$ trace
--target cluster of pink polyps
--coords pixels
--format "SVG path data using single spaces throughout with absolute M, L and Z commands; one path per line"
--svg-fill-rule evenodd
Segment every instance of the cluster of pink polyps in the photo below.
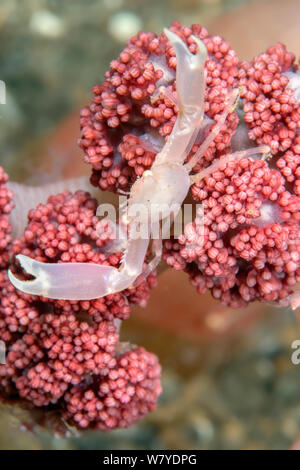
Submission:
M 97 202 L 86 192 L 78 191 L 74 194 L 67 192 L 49 197 L 48 202 L 29 212 L 27 225 L 22 236 L 11 242 L 11 227 L 8 221 L 9 212 L 12 208 L 12 194 L 6 187 L 7 176 L 2 171 L 1 176 L 2 183 L 0 204 L 1 212 L 0 222 L 2 231 L 0 286 L 1 290 L 0 311 L 0 339 L 6 343 L 6 364 L 0 366 L 0 389 L 3 400 L 14 400 L 20 404 L 54 410 L 70 424 L 82 429 L 86 428 L 108 430 L 129 426 L 154 409 L 161 390 L 160 381 L 160 366 L 156 357 L 141 347 L 137 347 L 119 341 L 119 331 L 120 321 L 128 319 L 132 304 L 146 305 L 150 289 L 156 286 L 156 277 L 153 273 L 139 286 L 92 301 L 57 301 L 24 294 L 14 288 L 6 276 L 9 262 L 16 253 L 22 253 L 48 263 L 61 261 L 94 263 L 117 266 L 122 256 L 121 252 L 111 252 L 112 232 L 109 222 L 100 222 L 96 216 Z
M 133 181 L 152 165 L 156 155 L 162 148 L 175 123 L 178 112 L 176 94 L 176 62 L 175 51 L 165 34 L 158 35 L 142 32 L 129 40 L 126 47 L 117 60 L 112 61 L 104 83 L 93 87 L 94 97 L 90 105 L 82 109 L 80 118 L 81 134 L 79 145 L 84 151 L 85 161 L 91 165 L 93 170 L 91 180 L 94 185 L 106 190 L 128 189 Z M 206 72 L 205 109 L 207 129 L 214 123 L 225 108 L 228 90 L 238 86 L 239 60 L 236 54 L 224 40 L 217 36 L 209 36 L 205 28 L 195 24 L 191 28 L 175 23 L 170 29 L 184 39 L 192 53 L 196 52 L 197 47 L 191 36 L 199 37 L 205 43 L 209 56 L 205 65 Z M 237 113 L 231 113 L 221 131 L 208 149 L 199 165 L 209 162 L 230 148 L 230 142 L 238 123 Z M 204 129 L 198 140 L 204 139 Z
M 297 307 L 300 299 L 294 288 L 300 280 L 300 233 L 299 229 L 300 189 L 300 84 L 299 68 L 292 53 L 288 53 L 283 45 L 277 44 L 250 62 L 241 62 L 228 43 L 218 36 L 211 36 L 200 25 L 182 26 L 177 22 L 169 29 L 181 38 L 191 59 L 203 40 L 208 55 L 205 64 L 204 117 L 185 158 L 188 163 L 210 134 L 214 138 L 192 167 L 199 176 L 190 187 L 190 195 L 196 203 L 201 203 L 204 211 L 204 228 L 199 222 L 199 215 L 185 227 L 181 236 L 163 241 L 163 258 L 172 268 L 184 270 L 200 294 L 209 289 L 215 298 L 230 306 L 241 307 L 255 300 Z M 21 293 L 9 283 L 6 272 L 10 262 L 11 271 L 23 279 L 30 279 L 13 258 L 19 253 L 44 263 L 92 263 L 119 268 L 123 256 L 113 243 L 111 225 L 96 218 L 96 202 L 84 191 L 51 196 L 46 203 L 29 212 L 28 223 L 23 235 L 12 243 L 9 213 L 12 208 L 12 195 L 6 185 L 7 178 L 3 171 L 0 175 L 1 240 L 0 251 L 1 274 L 0 339 L 7 344 L 7 364 L 0 367 L 0 386 L 3 396 L 59 411 L 67 422 L 81 428 L 99 428 L 104 430 L 128 426 L 154 408 L 160 390 L 160 368 L 156 358 L 141 348 L 134 348 L 119 342 L 118 331 L 120 321 L 128 318 L 131 304 L 144 305 L 157 279 L 152 272 L 140 285 L 93 300 L 53 300 Z M 129 40 L 118 59 L 112 61 L 103 84 L 94 86 L 92 103 L 83 109 L 80 116 L 81 134 L 79 141 L 86 162 L 92 166 L 91 183 L 102 190 L 127 191 L 156 161 L 181 114 L 176 85 L 176 51 L 166 35 L 141 32 Z M 270 151 L 268 160 L 257 154 L 250 158 L 224 158 L 228 153 L 252 148 L 259 144 L 267 145 Z M 241 103 L 226 114 L 230 92 L 239 88 Z
M 194 200 L 203 204 L 205 215 L 204 241 L 196 222 L 189 224 L 179 238 L 165 241 L 163 257 L 172 268 L 185 270 L 200 294 L 210 289 L 214 297 L 229 305 L 239 307 L 255 300 L 277 302 L 282 305 L 297 305 L 297 294 L 293 295 L 294 286 L 299 280 L 300 136 L 300 72 L 293 56 L 280 42 L 249 62 L 240 61 L 228 43 L 218 36 L 210 36 L 204 27 L 197 25 L 187 27 L 175 22 L 170 29 L 182 38 L 193 54 L 197 48 L 193 36 L 202 39 L 209 55 L 206 61 L 205 121 L 187 160 L 195 153 L 207 134 L 214 129 L 226 105 L 226 97 L 231 89 L 239 87 L 242 101 L 236 111 L 229 114 L 219 133 L 194 167 L 194 171 L 209 167 L 211 162 L 232 151 L 242 150 L 258 144 L 268 144 L 272 153 L 270 162 L 245 159 L 213 167 L 191 190 Z M 176 65 L 175 51 L 164 34 L 158 35 L 142 32 L 130 40 L 118 59 L 112 61 L 103 84 L 94 88 L 94 100 L 81 113 L 81 137 L 78 144 L 85 150 L 85 161 L 92 165 L 91 183 L 103 189 L 129 189 L 132 182 L 151 166 L 157 154 L 172 130 L 178 114 L 175 77 Z

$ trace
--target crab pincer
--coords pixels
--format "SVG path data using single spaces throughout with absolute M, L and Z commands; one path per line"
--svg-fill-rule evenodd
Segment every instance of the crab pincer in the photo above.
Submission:
M 43 263 L 21 254 L 15 256 L 26 273 L 35 277 L 33 280 L 22 281 L 15 276 L 11 270 L 8 271 L 8 276 L 12 284 L 18 289 L 28 294 L 42 296 L 47 298 L 66 299 L 66 291 L 72 300 L 76 300 L 89 299 L 102 296 L 108 293 L 106 287 L 112 274 L 115 269 L 111 266 L 83 263 L 76 263 L 76 269 L 74 269 L 74 263 Z M 86 274 L 88 271 L 88 279 Z

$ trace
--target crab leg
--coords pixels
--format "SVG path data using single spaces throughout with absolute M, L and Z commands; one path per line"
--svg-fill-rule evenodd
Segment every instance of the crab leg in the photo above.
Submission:
M 161 260 L 162 253 L 163 249 L 162 238 L 153 241 L 152 244 L 152 251 L 154 252 L 154 256 L 152 259 L 143 270 L 142 272 L 133 283 L 132 287 L 136 287 L 142 283 L 157 267 Z
M 237 104 L 239 96 L 239 89 L 234 89 L 229 95 L 228 99 L 228 103 L 215 126 L 213 130 L 209 133 L 207 137 L 200 146 L 196 152 L 190 160 L 185 166 L 188 171 L 191 171 L 198 161 L 204 154 L 208 148 L 215 138 L 219 133 L 226 120 L 227 116 L 233 112 Z
M 230 154 L 226 154 L 218 159 L 207 168 L 201 170 L 196 174 L 191 176 L 191 180 L 193 184 L 197 183 L 206 177 L 212 174 L 213 172 L 218 170 L 222 164 L 226 164 L 231 161 L 237 161 L 243 158 L 248 158 L 255 155 L 260 154 L 266 155 L 270 153 L 270 149 L 266 144 L 261 146 L 255 147 L 245 150 L 237 151 Z

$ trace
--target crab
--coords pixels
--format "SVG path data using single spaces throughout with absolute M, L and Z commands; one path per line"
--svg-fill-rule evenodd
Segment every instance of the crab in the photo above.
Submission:
M 157 154 L 150 170 L 144 171 L 143 175 L 135 181 L 131 188 L 125 213 L 121 221 L 126 224 L 128 235 L 122 261 L 119 268 L 91 263 L 43 263 L 21 254 L 16 257 L 23 269 L 36 279 L 25 281 L 18 279 L 12 271 L 8 271 L 10 282 L 18 289 L 25 293 L 54 299 L 75 300 L 91 300 L 121 291 L 139 283 L 159 264 L 162 252 L 162 242 L 166 225 L 171 213 L 175 217 L 182 205 L 192 185 L 208 175 L 222 164 L 235 160 L 263 154 L 264 159 L 271 149 L 265 145 L 224 155 L 210 166 L 195 174 L 191 174 L 197 163 L 218 134 L 227 117 L 236 107 L 239 97 L 239 88 L 229 92 L 225 108 L 217 123 L 188 162 L 186 160 L 200 132 L 206 125 L 204 110 L 204 96 L 206 83 L 205 62 L 208 54 L 205 45 L 199 38 L 191 36 L 197 46 L 197 51 L 194 55 L 179 36 L 166 28 L 164 32 L 175 50 L 177 63 L 176 71 L 177 105 L 179 111 L 173 129 L 161 151 Z M 151 237 L 158 223 L 160 227 L 159 234 L 152 244 L 154 256 L 145 269 L 144 262 L 150 243 Z

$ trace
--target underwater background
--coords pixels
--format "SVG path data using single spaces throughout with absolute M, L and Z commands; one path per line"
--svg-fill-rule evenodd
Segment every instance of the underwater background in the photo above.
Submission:
M 131 428 L 110 433 L 88 432 L 65 439 L 51 435 L 51 431 L 23 425 L 26 419 L 19 410 L 0 405 L 0 449 L 281 449 L 290 447 L 300 433 L 300 368 L 291 363 L 291 343 L 300 337 L 299 327 L 290 309 L 254 304 L 245 309 L 233 310 L 221 306 L 208 295 L 198 296 L 183 273 L 169 270 L 160 275 L 159 283 L 145 309 L 135 307 L 130 319 L 123 324 L 121 336 L 132 343 L 142 345 L 159 357 L 163 370 L 163 392 L 156 411 Z M 283 3 L 276 0 L 151 0 L 25 0 L 0 0 L 0 50 L 1 78 L 7 86 L 7 105 L 1 105 L 0 143 L 1 147 L 0 163 L 13 180 L 31 183 L 42 183 L 90 172 L 82 162 L 82 154 L 76 143 L 79 133 L 79 108 L 90 99 L 92 85 L 102 82 L 104 73 L 112 59 L 118 56 L 128 38 L 141 29 L 158 33 L 176 19 L 184 24 L 201 23 L 213 34 L 219 34 L 229 41 L 240 57 L 246 59 L 262 51 L 271 44 L 279 40 L 295 53 L 299 54 L 299 16 L 293 12 L 300 11 L 300 0 L 289 0 Z

